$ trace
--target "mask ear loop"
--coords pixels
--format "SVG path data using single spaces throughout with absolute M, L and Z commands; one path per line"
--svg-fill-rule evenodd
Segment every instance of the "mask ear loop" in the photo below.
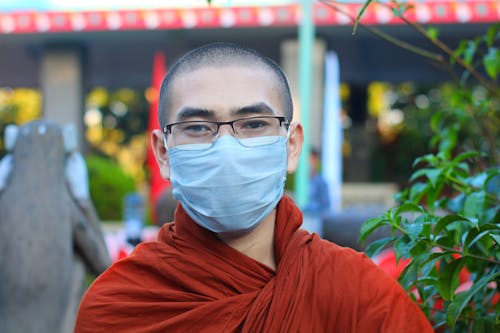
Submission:
M 289 123 L 287 127 L 287 133 L 285 142 L 287 142 L 287 144 L 290 136 L 291 130 L 290 132 L 291 125 L 294 123 Z
M 168 148 L 166 134 L 162 134 L 163 143 L 165 148 L 168 152 L 169 149 Z

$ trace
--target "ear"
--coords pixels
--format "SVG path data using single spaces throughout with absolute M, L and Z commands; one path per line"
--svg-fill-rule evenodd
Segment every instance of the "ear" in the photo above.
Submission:
M 4 138 L 5 145 L 7 152 L 12 152 L 15 146 L 17 139 L 19 130 L 18 126 L 14 125 L 9 125 L 5 127 Z
M 168 156 L 168 152 L 166 147 L 163 133 L 157 129 L 152 132 L 151 141 L 153 151 L 160 170 L 160 173 L 163 179 L 166 180 L 170 179 L 170 165 Z
M 303 133 L 303 129 L 300 123 L 294 122 L 290 125 L 289 134 L 287 150 L 287 172 L 292 173 L 296 170 L 300 156 L 301 151 L 304 137 Z
M 65 151 L 68 153 L 76 150 L 77 146 L 77 136 L 75 126 L 71 124 L 67 124 L 69 125 L 64 125 L 62 128 L 62 132 L 64 144 Z

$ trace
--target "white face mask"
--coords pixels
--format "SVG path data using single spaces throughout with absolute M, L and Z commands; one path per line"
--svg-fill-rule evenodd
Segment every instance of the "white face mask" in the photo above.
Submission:
M 236 138 L 229 136 L 223 136 L 216 141 L 213 146 L 206 150 L 189 150 L 189 147 L 168 149 L 171 169 L 171 180 L 173 188 L 173 194 L 193 220 L 201 226 L 216 233 L 245 233 L 256 227 L 276 206 L 283 194 L 286 176 L 287 154 L 286 144 L 287 138 L 281 136 L 273 138 L 274 143 L 263 145 L 255 145 L 250 141 L 262 139 L 246 139 L 245 146 L 241 145 Z

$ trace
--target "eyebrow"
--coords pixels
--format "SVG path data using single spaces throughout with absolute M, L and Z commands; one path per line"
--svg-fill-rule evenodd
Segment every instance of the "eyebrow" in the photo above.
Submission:
M 177 113 L 175 121 L 184 121 L 189 120 L 193 118 L 198 118 L 209 119 L 213 120 L 216 119 L 216 112 L 212 110 L 202 108 L 190 107 L 184 107 Z M 260 114 L 271 115 L 276 115 L 276 112 L 269 106 L 265 103 L 262 102 L 250 105 L 240 108 L 236 108 L 230 112 L 234 116 L 257 115 L 262 115 Z
M 240 108 L 236 109 L 231 112 L 234 115 L 242 115 L 261 114 L 272 115 L 276 115 L 276 112 L 269 106 L 265 103 L 261 102 L 262 103 L 258 103 Z
M 177 113 L 176 117 L 176 121 L 181 121 L 188 120 L 188 119 L 196 117 L 214 119 L 215 117 L 215 112 L 211 110 L 199 108 L 188 107 L 184 107 Z

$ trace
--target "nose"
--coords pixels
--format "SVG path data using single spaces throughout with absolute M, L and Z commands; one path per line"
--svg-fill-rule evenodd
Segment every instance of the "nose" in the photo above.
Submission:
M 221 124 L 219 128 L 218 137 L 220 137 L 224 135 L 228 135 L 235 136 L 235 134 L 233 129 L 231 125 L 232 124 Z

